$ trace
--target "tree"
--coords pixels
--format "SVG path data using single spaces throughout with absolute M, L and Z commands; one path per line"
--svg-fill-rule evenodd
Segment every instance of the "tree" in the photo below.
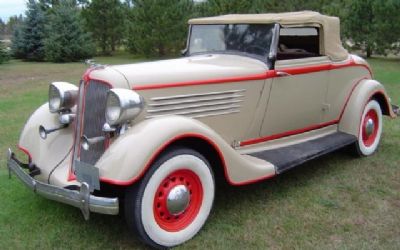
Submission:
M 133 0 L 130 15 L 130 23 L 128 33 L 128 46 L 131 51 L 140 53 L 146 56 L 155 56 L 153 55 L 164 56 L 170 54 L 175 54 L 183 48 L 184 48 L 187 26 L 187 22 L 193 10 L 193 2 L 189 0 Z
M 94 40 L 96 41 L 104 54 L 110 54 L 111 51 L 115 51 L 117 46 L 122 42 L 125 29 L 124 19 L 125 21 L 123 5 L 119 0 L 92 0 L 83 11 L 83 15 L 86 21 L 87 30 L 92 32 Z
M 11 16 L 5 26 L 4 35 L 7 36 L 12 36 L 13 33 L 17 26 L 20 26 L 23 22 L 23 16 L 21 15 L 17 16 L 16 14 L 15 16 Z
M 89 34 L 84 32 L 77 7 L 75 1 L 71 0 L 65 0 L 57 5 L 54 5 L 49 15 L 47 29 L 47 36 L 45 40 L 45 56 L 46 60 L 54 62 L 66 62 L 75 61 L 90 57 L 95 53 L 95 48 Z
M 6 48 L 2 42 L 0 42 L 0 64 L 4 63 L 4 62 L 9 60 L 9 54 Z
M 20 59 L 24 59 L 26 55 L 25 52 L 25 41 L 23 37 L 23 31 L 22 24 L 14 28 L 14 30 L 12 38 L 11 53 L 14 58 Z
M 6 29 L 6 25 L 0 17 L 0 41 L 5 34 Z
M 226 14 L 232 14 L 247 13 L 254 12 L 253 10 L 253 6 L 255 6 L 255 1 L 241 0 L 208 0 L 198 5 L 198 8 L 200 8 L 200 15 L 205 16 L 219 15 Z
M 399 53 L 400 49 L 399 45 L 400 41 L 400 31 L 397 26 L 400 21 L 400 1 L 396 0 L 377 1 L 373 0 L 353 0 L 348 4 L 347 9 L 346 18 L 344 23 L 345 29 L 345 36 L 353 42 L 356 48 L 362 49 L 366 54 L 366 58 L 370 57 L 375 52 L 383 54 L 391 53 Z
M 45 14 L 41 7 L 39 3 L 34 0 L 30 0 L 27 2 L 27 6 L 26 17 L 24 23 L 18 31 L 14 32 L 13 42 L 15 42 L 12 47 L 13 49 L 13 54 L 23 59 L 35 61 L 43 61 L 45 54 L 44 47 L 45 29 L 45 25 L 46 19 Z

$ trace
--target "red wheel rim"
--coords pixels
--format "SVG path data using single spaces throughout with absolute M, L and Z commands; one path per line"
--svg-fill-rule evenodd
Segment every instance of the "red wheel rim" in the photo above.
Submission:
M 364 145 L 368 147 L 372 145 L 375 141 L 378 133 L 379 125 L 379 119 L 376 110 L 372 109 L 368 111 L 364 118 L 362 126 L 362 138 Z M 373 130 L 371 134 L 368 134 L 367 129 L 367 124 L 370 119 L 372 121 L 374 125 Z
M 161 228 L 167 231 L 174 232 L 184 229 L 191 224 L 196 217 L 201 207 L 203 196 L 203 190 L 200 179 L 193 171 L 186 169 L 182 169 L 173 172 L 161 182 L 156 192 L 154 199 L 153 211 L 156 222 Z M 170 213 L 167 207 L 167 197 L 171 190 L 178 185 L 184 185 L 189 190 L 190 194 L 189 203 L 184 211 L 178 215 L 174 215 Z

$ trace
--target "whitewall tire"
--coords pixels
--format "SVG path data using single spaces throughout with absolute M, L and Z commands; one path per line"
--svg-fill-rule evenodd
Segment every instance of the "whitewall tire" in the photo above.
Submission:
M 185 242 L 195 236 L 205 223 L 210 213 L 213 204 L 215 189 L 214 179 L 212 171 L 208 162 L 202 155 L 190 149 L 182 148 L 173 148 L 167 152 L 154 162 L 141 181 L 134 187 L 128 188 L 125 198 L 125 214 L 128 224 L 139 236 L 141 240 L 150 245 L 157 248 L 166 248 L 176 246 Z
M 356 149 L 357 153 L 361 156 L 368 156 L 372 154 L 377 150 L 381 137 L 383 125 L 382 120 L 382 112 L 381 108 L 379 104 L 376 100 L 370 100 L 366 105 L 363 111 L 361 118 L 361 122 L 359 128 L 359 133 L 358 140 L 356 144 Z

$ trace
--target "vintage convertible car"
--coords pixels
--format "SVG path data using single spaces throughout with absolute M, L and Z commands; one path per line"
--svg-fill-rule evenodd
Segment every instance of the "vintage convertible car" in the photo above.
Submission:
M 27 163 L 21 162 L 10 149 L 7 166 L 33 191 L 48 198 L 80 208 L 87 220 L 90 212 L 115 215 L 119 213 L 120 201 L 123 205 L 127 222 L 136 234 L 147 244 L 159 248 L 176 246 L 192 238 L 203 227 L 212 207 L 215 191 L 214 174 L 220 173 L 231 185 L 243 185 L 270 178 L 306 161 L 346 146 L 352 146 L 358 155 L 367 156 L 376 152 L 382 133 L 382 115 L 394 117 L 400 112 L 391 102 L 381 83 L 372 79 L 372 72 L 366 61 L 347 52 L 341 45 L 339 19 L 314 12 L 297 12 L 273 14 L 227 15 L 189 20 L 190 32 L 183 58 L 118 66 L 94 65 L 87 70 L 78 86 L 64 82 L 52 82 L 49 88 L 49 101 L 34 112 L 23 129 L 18 146 L 27 156 Z

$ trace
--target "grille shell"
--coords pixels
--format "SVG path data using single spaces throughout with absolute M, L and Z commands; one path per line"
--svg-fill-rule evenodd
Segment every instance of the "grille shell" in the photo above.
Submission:
M 106 97 L 108 90 L 112 88 L 108 83 L 94 80 L 89 80 L 91 81 L 81 84 L 80 88 L 84 88 L 80 92 L 82 95 L 80 99 L 80 114 L 77 121 L 80 126 L 78 126 L 77 132 L 75 149 L 79 149 L 75 155 L 77 160 L 94 165 L 104 152 L 108 143 L 107 139 L 102 142 L 97 143 L 90 146 L 89 150 L 83 150 L 81 143 L 81 138 L 84 134 L 87 138 L 91 138 L 100 136 L 104 136 L 102 129 L 105 122 Z

